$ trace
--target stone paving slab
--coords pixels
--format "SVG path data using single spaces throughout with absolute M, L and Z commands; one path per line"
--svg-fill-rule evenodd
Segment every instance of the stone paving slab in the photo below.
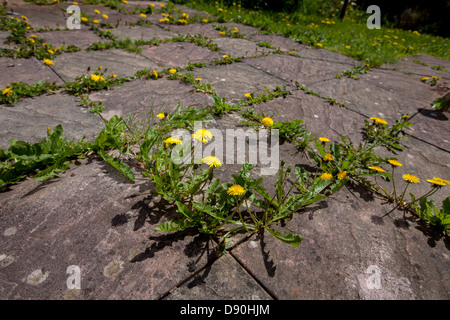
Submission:
M 119 40 L 127 38 L 131 39 L 132 41 L 143 40 L 151 40 L 152 38 L 161 39 L 171 39 L 177 36 L 176 34 L 163 30 L 159 27 L 155 25 L 149 26 L 120 26 L 111 30 L 111 33 L 119 39 Z
M 53 128 L 61 124 L 64 130 L 65 136 L 71 140 L 73 139 L 78 140 L 85 136 L 87 140 L 93 141 L 104 126 L 99 117 L 93 114 L 86 109 L 78 106 L 78 103 L 74 97 L 60 94 L 54 95 L 44 95 L 33 98 L 26 98 L 19 102 L 13 107 L 0 105 L 0 148 L 8 148 L 10 145 L 10 139 L 20 140 L 35 143 L 40 141 L 47 136 L 47 127 Z
M 238 28 L 238 32 L 248 37 L 249 37 L 260 32 L 258 28 L 238 23 L 233 22 L 229 23 L 214 23 L 212 24 L 216 26 L 227 27 L 229 31 L 233 31 L 235 29 L 233 28 Z
M 417 229 L 415 223 L 403 220 L 402 213 L 395 211 L 386 216 L 390 208 L 382 204 L 380 200 L 365 201 L 356 193 L 341 189 L 336 195 L 307 209 L 304 213 L 294 215 L 282 230 L 299 233 L 304 237 L 297 249 L 285 244 L 266 233 L 263 238 L 254 237 L 234 250 L 232 254 L 278 299 L 297 300 L 315 300 L 368 299 L 372 300 L 411 299 L 449 299 L 450 285 L 449 276 L 450 264 L 447 242 L 430 239 L 421 231 Z M 378 275 L 380 282 L 374 281 Z
M 114 50 L 94 51 L 81 51 L 73 53 L 67 53 L 57 57 L 53 60 L 54 64 L 52 67 L 59 76 L 66 81 L 72 81 L 83 74 L 87 74 L 88 67 L 90 67 L 90 73 L 95 72 L 99 66 L 102 66 L 106 75 L 115 74 L 119 77 L 125 77 L 132 76 L 138 71 L 147 68 L 160 70 L 161 68 L 155 63 L 139 54 L 129 52 L 119 49 L 112 49 Z
M 406 133 L 418 138 L 428 143 L 448 151 L 450 151 L 449 122 L 450 114 L 447 112 L 440 112 L 429 107 L 420 110 L 410 121 L 414 126 L 404 129 Z
M 52 31 L 40 33 L 36 36 L 39 38 L 50 44 L 54 47 L 66 45 L 65 46 L 73 45 L 83 50 L 88 48 L 91 43 L 102 41 L 103 42 L 109 42 L 109 40 L 103 39 L 91 31 L 87 30 L 66 30 L 62 31 Z
M 232 57 L 252 57 L 261 55 L 268 54 L 275 50 L 268 48 L 259 46 L 254 42 L 248 40 L 236 38 L 221 37 L 223 38 L 215 38 L 211 41 L 218 45 L 218 46 L 223 53 L 231 56 Z
M 294 93 L 285 98 L 279 98 L 253 106 L 256 111 L 271 116 L 274 121 L 280 121 L 285 122 L 299 119 L 303 120 L 307 130 L 315 135 L 328 137 L 331 141 L 341 142 L 340 134 L 350 138 L 356 145 L 363 140 L 362 131 L 366 118 L 351 110 L 331 104 L 325 100 L 299 90 L 291 92 Z
M 141 54 L 149 59 L 166 67 L 166 68 L 173 67 L 184 67 L 187 62 L 193 63 L 204 62 L 206 63 L 211 62 L 215 59 L 221 59 L 222 57 L 219 53 L 212 51 L 208 48 L 199 46 L 193 43 L 187 42 L 170 42 L 168 43 L 164 43 L 158 46 L 150 46 L 142 50 Z
M 210 96 L 202 93 L 190 93 L 193 89 L 191 85 L 184 84 L 177 80 L 172 80 L 160 79 L 156 81 L 152 80 L 144 80 L 126 84 L 122 87 L 116 87 L 109 91 L 95 92 L 89 95 L 90 99 L 96 101 L 103 100 L 104 109 L 103 116 L 108 119 L 114 115 L 123 116 L 130 114 L 145 116 L 147 114 L 151 114 L 155 115 L 160 112 L 172 112 L 176 107 L 179 102 L 183 107 L 192 106 L 204 106 L 212 104 Z
M 340 53 L 335 52 L 323 49 L 319 49 L 313 48 L 305 47 L 298 53 L 301 58 L 305 58 L 322 61 L 326 61 L 336 63 L 341 63 L 346 64 L 352 66 L 359 65 L 363 65 L 363 63 Z
M 188 280 L 185 284 L 177 288 L 168 295 L 164 300 L 204 300 L 206 296 L 210 300 L 272 300 L 269 294 L 261 288 L 257 282 L 239 265 L 231 255 L 226 255 L 221 257 L 211 265 L 200 271 L 200 273 L 193 278 Z
M 268 35 L 264 34 L 260 34 L 256 33 L 249 36 L 248 38 L 254 41 L 268 43 L 275 47 L 280 49 L 280 50 L 288 52 L 293 51 L 298 51 L 305 47 L 306 46 L 298 43 L 299 42 L 294 42 L 292 39 L 284 37 L 279 35 L 273 34 Z
M 395 70 L 413 76 L 417 79 L 424 77 L 440 76 L 444 79 L 450 80 L 450 61 L 436 58 L 431 56 L 426 55 L 422 55 L 414 56 L 415 55 L 402 58 L 399 62 L 392 64 L 384 64 L 382 67 Z M 440 70 L 435 70 L 431 68 L 434 66 L 440 66 L 444 68 L 447 72 Z M 421 62 L 427 64 L 425 65 L 420 64 L 414 62 L 414 60 Z
M 22 1 L 16 1 L 8 4 L 7 8 L 22 15 L 27 17 L 29 24 L 34 28 L 45 28 L 45 27 L 66 29 L 68 15 L 65 10 L 68 6 L 67 4 L 63 7 L 55 5 L 36 5 Z
M 339 63 L 309 59 L 298 58 L 298 57 L 287 54 L 276 54 L 257 58 L 245 60 L 248 64 L 265 72 L 292 83 L 297 82 L 302 85 L 311 85 L 320 82 L 319 87 L 325 79 L 333 79 L 337 75 L 350 68 L 346 65 Z
M 406 113 L 416 114 L 419 110 L 430 104 L 434 97 L 430 98 L 431 94 L 427 97 L 423 97 L 419 99 L 414 99 L 408 94 L 401 94 L 401 90 L 394 91 L 394 89 L 390 89 L 379 87 L 377 83 L 373 81 L 368 81 L 362 78 L 359 80 L 344 77 L 342 78 L 323 81 L 307 87 L 309 89 L 325 97 L 330 97 L 342 102 L 346 103 L 349 108 L 362 114 L 369 117 L 375 116 L 380 117 L 391 123 Z M 380 72 L 380 77 L 375 80 L 379 83 L 389 79 L 383 78 Z M 405 85 L 403 93 L 410 89 Z M 399 82 L 397 88 L 403 85 Z M 420 89 L 420 82 L 416 85 Z M 438 95 L 434 94 L 435 98 Z
M 210 66 L 193 70 L 195 77 L 200 77 L 206 82 L 211 83 L 219 96 L 231 99 L 243 99 L 245 94 L 249 92 L 265 94 L 267 94 L 265 87 L 272 91 L 278 86 L 282 89 L 285 84 L 289 90 L 294 88 L 288 84 L 289 83 L 255 68 L 244 62 L 239 62 L 225 65 Z
M 10 32 L 4 31 L 0 31 L 0 49 L 9 49 L 11 48 L 9 44 L 6 43 L 8 35 L 9 36 L 10 36 Z
M 180 34 L 188 34 L 195 35 L 199 34 L 205 37 L 218 37 L 220 36 L 220 32 L 219 30 L 215 30 L 210 23 L 206 24 L 193 23 L 185 26 L 177 25 L 163 25 L 163 27 L 167 30 Z
M 0 293 L 2 299 L 112 299 L 158 299 L 191 275 L 198 268 L 202 268 L 211 257 L 204 252 L 208 244 L 208 239 L 190 231 L 164 234 L 155 231 L 154 226 L 164 221 L 163 215 L 170 217 L 164 204 L 155 203 L 148 180 L 137 180 L 137 184 L 131 184 L 119 173 L 102 161 L 92 159 L 82 161 L 55 180 L 42 183 L 31 180 L 25 181 L 2 193 L 0 211 L 1 220 L 0 225 L 1 236 L 0 248 L 1 266 L 0 281 L 2 289 Z M 68 266 L 78 266 L 80 270 L 81 290 L 67 288 Z
M 24 82 L 30 84 L 40 81 L 47 82 L 56 82 L 58 85 L 63 83 L 56 73 L 52 71 L 52 69 L 39 60 L 34 57 L 27 59 L 20 58 L 15 60 L 5 57 L 0 57 L 0 74 L 2 75 L 0 78 L 0 88 L 8 86 L 11 82 Z

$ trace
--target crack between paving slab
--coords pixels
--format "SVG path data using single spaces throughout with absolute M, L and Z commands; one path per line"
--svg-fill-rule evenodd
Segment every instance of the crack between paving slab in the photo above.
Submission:
M 52 68 L 50 66 L 46 66 L 62 81 L 65 85 L 67 84 L 65 80 Z

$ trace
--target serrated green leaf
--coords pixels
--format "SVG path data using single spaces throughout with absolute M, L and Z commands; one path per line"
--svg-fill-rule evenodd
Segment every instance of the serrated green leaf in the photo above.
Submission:
M 110 164 L 116 169 L 120 172 L 126 177 L 132 181 L 135 182 L 135 177 L 129 166 L 125 165 L 123 162 L 115 160 L 114 158 L 102 150 L 97 151 L 102 157 L 102 158 Z
M 292 233 L 288 232 L 283 234 L 277 230 L 271 229 L 270 227 L 266 227 L 267 230 L 276 238 L 284 243 L 291 245 L 291 246 L 295 247 L 299 246 L 302 240 L 303 240 L 300 234 Z

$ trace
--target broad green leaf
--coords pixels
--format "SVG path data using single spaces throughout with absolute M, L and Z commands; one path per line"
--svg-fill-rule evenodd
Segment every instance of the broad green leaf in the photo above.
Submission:
M 276 238 L 281 241 L 294 247 L 296 247 L 300 244 L 303 239 L 302 239 L 301 235 L 294 233 L 286 232 L 288 233 L 281 234 L 278 230 L 274 230 L 269 227 L 265 228 Z
M 102 157 L 102 158 L 110 164 L 120 172 L 126 177 L 132 181 L 135 182 L 135 177 L 129 166 L 125 165 L 123 162 L 115 160 L 114 158 L 105 152 L 101 150 L 97 151 Z

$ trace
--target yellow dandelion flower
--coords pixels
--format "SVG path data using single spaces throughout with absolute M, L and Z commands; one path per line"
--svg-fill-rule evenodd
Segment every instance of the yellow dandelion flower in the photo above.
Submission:
M 47 65 L 54 65 L 53 61 L 49 59 L 43 59 L 43 62 Z
M 239 31 L 237 27 L 235 27 L 233 31 L 235 32 L 233 33 L 238 33 Z
M 122 0 L 122 3 L 127 4 L 129 2 L 126 0 Z
M 178 138 L 174 137 L 170 137 L 168 138 L 162 142 L 166 148 L 167 144 L 174 144 L 176 145 L 182 143 L 182 141 Z
M 104 14 L 101 16 L 105 19 L 109 19 L 108 15 Z
M 95 82 L 97 82 L 101 80 L 105 80 L 104 79 L 102 76 L 94 74 L 93 73 L 90 77 L 90 79 L 94 81 Z
M 433 179 L 426 180 L 434 185 L 439 187 L 443 186 L 448 185 L 450 184 L 450 181 L 445 180 L 440 178 L 433 177 Z
M 54 54 L 54 51 L 50 49 L 48 49 L 48 51 L 50 54 Z
M 94 12 L 98 14 L 100 14 L 100 11 L 97 9 L 95 9 Z
M 423 77 L 422 76 L 421 81 L 425 81 L 429 79 L 429 77 Z
M 409 115 L 405 114 L 407 115 L 402 115 L 402 118 L 405 119 L 409 119 L 410 117 L 410 115 Z
M 152 71 L 152 76 L 155 76 L 153 77 L 158 78 L 158 72 L 155 70 Z
M 81 17 L 81 21 L 84 22 L 88 22 L 88 18 L 85 17 Z
M 118 76 L 116 74 L 112 74 L 112 77 L 115 78 Z
M 198 129 L 192 136 L 194 139 L 204 143 L 208 143 L 209 142 L 208 139 L 212 139 L 213 138 L 212 134 L 209 130 L 205 129 Z
M 323 159 L 325 160 L 323 161 L 331 161 L 335 159 L 333 157 L 330 153 L 326 153 Z
M 202 78 L 195 78 L 195 81 L 202 81 Z
M 217 167 L 222 165 L 221 161 L 216 157 L 214 156 L 209 156 L 202 159 L 202 162 L 207 164 L 211 168 Z
M 161 112 L 162 113 L 158 113 L 156 116 L 161 119 L 161 120 L 165 118 L 165 114 Z
M 338 179 L 342 179 L 346 177 L 347 173 L 347 171 L 343 171 L 339 173 L 338 172 L 337 177 Z
M 202 21 L 203 23 L 207 23 L 209 21 L 207 19 L 203 19 Z
M 234 196 L 239 196 L 245 193 L 246 190 L 241 186 L 239 185 L 233 185 L 229 187 L 227 191 L 227 194 Z
M 381 168 L 382 167 L 376 166 L 371 166 L 367 168 L 369 168 L 369 169 L 380 172 L 384 172 L 386 171 Z
M 320 177 L 321 180 L 329 180 L 333 178 L 332 174 L 328 173 L 323 173 Z
M 189 17 L 190 16 L 186 13 L 183 13 L 182 16 L 183 19 L 188 19 Z
M 387 125 L 388 123 L 383 119 L 376 117 L 370 117 L 370 121 L 371 120 L 375 121 L 376 124 Z
M 249 92 L 250 93 L 246 93 L 245 95 L 247 98 L 251 98 L 252 94 Z
M 331 140 L 325 137 L 321 137 L 320 136 L 319 141 L 324 142 L 328 142 Z
M 164 8 L 162 7 L 166 6 L 164 4 L 160 4 L 160 7 Z
M 403 179 L 409 183 L 419 183 L 420 181 L 421 180 L 417 177 L 413 175 L 408 174 L 404 174 L 402 177 Z
M 224 55 L 223 56 L 224 60 L 225 59 L 229 58 L 229 56 L 230 55 L 226 54 Z
M 396 160 L 388 160 L 388 161 L 391 165 L 400 167 L 404 165 L 402 164 Z
M 144 18 L 146 17 L 146 14 L 142 13 L 139 15 Z
M 94 24 L 98 24 L 99 22 L 99 20 L 98 19 L 94 19 L 93 22 Z
M 352 47 L 350 45 L 346 45 L 345 47 L 346 49 L 350 49 Z
M 21 18 L 24 20 L 28 20 L 28 18 L 27 17 L 22 15 Z
M 176 69 L 172 68 L 169 70 L 170 75 L 171 74 L 174 74 L 178 71 Z
M 221 35 L 225 35 L 225 32 L 224 31 L 220 31 L 219 34 Z
M 12 90 L 10 87 L 8 87 L 2 90 L 2 95 L 6 95 L 8 93 Z
M 261 122 L 264 126 L 270 127 L 273 126 L 274 122 L 270 117 L 266 117 L 262 119 Z
M 316 45 L 317 47 L 322 48 L 323 46 L 321 43 L 317 43 Z

